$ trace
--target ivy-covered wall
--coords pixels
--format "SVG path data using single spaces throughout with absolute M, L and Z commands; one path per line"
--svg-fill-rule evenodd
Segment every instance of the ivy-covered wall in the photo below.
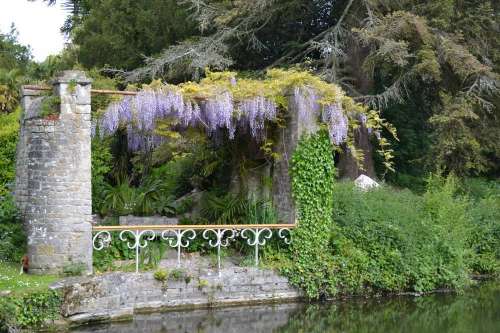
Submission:
M 332 211 L 332 199 L 335 171 L 333 160 L 333 148 L 329 140 L 327 132 L 323 130 L 315 134 L 307 137 L 303 137 L 292 157 L 292 191 L 297 210 L 299 227 L 294 230 L 291 248 L 291 255 L 294 259 L 294 264 L 286 268 L 284 272 L 293 284 L 300 286 L 311 298 L 319 298 L 324 290 L 330 290 L 335 288 L 334 283 L 328 278 L 331 276 L 330 272 L 333 268 L 333 258 L 329 253 L 328 249 Z M 322 262 L 322 266 L 310 265 L 314 262 Z

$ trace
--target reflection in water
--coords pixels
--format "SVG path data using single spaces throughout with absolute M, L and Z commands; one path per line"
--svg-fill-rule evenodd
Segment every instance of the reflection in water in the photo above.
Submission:
M 290 304 L 230 308 L 167 313 L 137 316 L 133 322 L 94 327 L 82 328 L 76 331 L 82 333 L 99 332 L 103 333 L 134 332 L 154 333 L 173 332 L 177 333 L 192 332 L 221 332 L 225 333 L 276 332 L 283 333 L 302 332 L 307 333 L 360 332 L 403 332 L 407 333 L 420 332 L 500 332 L 500 283 L 491 282 L 469 290 L 462 295 L 446 294 L 438 294 L 422 297 L 399 297 L 387 299 L 353 300 L 324 304 L 312 304 L 308 305 Z
M 196 310 L 177 312 L 169 312 L 158 314 L 139 315 L 135 317 L 134 322 L 86 328 L 77 330 L 76 332 L 83 333 L 97 332 L 98 333 L 130 333 L 134 332 L 149 333 L 162 333 L 166 332 L 185 333 L 197 332 L 202 333 L 213 333 L 217 332 L 232 333 L 253 332 L 262 333 L 273 332 L 278 328 L 287 325 L 288 320 L 299 308 L 299 304 L 282 304 L 280 305 L 272 305 L 245 307 L 224 308 L 208 310 Z

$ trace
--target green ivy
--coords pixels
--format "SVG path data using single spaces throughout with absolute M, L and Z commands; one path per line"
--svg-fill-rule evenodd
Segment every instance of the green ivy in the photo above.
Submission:
M 38 292 L 15 297 L 6 297 L 0 298 L 0 331 L 5 330 L 10 331 L 17 328 L 39 328 L 47 324 L 47 321 L 53 321 L 59 317 L 61 301 L 61 297 L 56 291 L 48 290 L 49 291 Z
M 292 191 L 298 214 L 298 226 L 293 233 L 293 242 L 291 246 L 291 254 L 294 259 L 293 264 L 282 269 L 284 274 L 288 277 L 291 283 L 300 287 L 312 298 L 318 298 L 323 295 L 335 292 L 335 282 L 331 278 L 330 273 L 333 269 L 333 257 L 329 255 L 328 246 L 332 221 L 332 201 L 335 171 L 332 152 L 333 150 L 326 131 L 321 131 L 317 134 L 302 138 L 297 147 L 292 158 Z

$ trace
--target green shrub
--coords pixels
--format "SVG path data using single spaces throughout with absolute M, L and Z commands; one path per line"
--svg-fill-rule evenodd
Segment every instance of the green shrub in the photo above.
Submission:
M 156 240 L 149 241 L 147 246 L 141 250 L 140 255 L 140 259 L 139 263 L 143 266 L 149 268 L 149 267 L 154 268 L 158 266 L 167 248 L 166 241 L 161 240 L 158 235 Z
M 170 273 L 170 277 L 174 280 L 178 281 L 182 280 L 186 278 L 187 274 L 183 269 L 178 268 L 173 270 Z
M 396 191 L 392 188 L 384 187 L 367 192 L 360 191 L 351 184 L 346 183 L 336 185 L 334 197 L 334 223 L 331 241 L 334 260 L 337 264 L 335 271 L 340 289 L 344 292 L 354 293 L 373 292 L 394 292 L 406 290 L 427 291 L 442 287 L 461 288 L 468 283 L 465 261 L 468 251 L 465 241 L 467 226 L 466 201 L 454 196 L 456 188 L 454 178 L 450 178 L 445 181 L 430 179 L 427 191 L 424 196 L 419 196 L 407 191 Z
M 468 262 L 471 252 L 467 237 L 473 227 L 468 213 L 470 202 L 464 197 L 457 194 L 458 186 L 456 178 L 452 176 L 445 178 L 433 176 L 428 179 L 427 190 L 421 197 L 407 190 L 400 191 L 384 186 L 367 192 L 357 189 L 351 182 L 335 183 L 331 147 L 326 134 L 320 133 L 301 140 L 292 158 L 292 188 L 298 212 L 298 226 L 292 233 L 293 240 L 288 259 L 283 261 L 281 270 L 292 283 L 304 289 L 308 297 L 315 298 L 343 293 L 349 294 L 386 293 L 405 291 L 428 291 L 440 288 L 461 289 L 469 283 Z M 490 248 L 496 244 L 482 237 Z M 487 217 L 487 221 L 494 221 L 493 217 Z
M 169 272 L 165 269 L 157 269 L 159 270 L 155 271 L 153 275 L 156 280 L 163 282 L 167 280 L 169 276 Z
M 9 191 L 12 186 L 15 176 L 15 162 L 16 148 L 19 132 L 19 119 L 21 112 L 21 108 L 16 108 L 15 112 L 11 113 L 0 113 L 0 197 L 5 196 Z
M 107 271 L 115 269 L 114 262 L 116 260 L 130 260 L 135 258 L 135 250 L 129 248 L 126 241 L 134 242 L 134 236 L 130 235 L 130 233 L 125 233 L 124 236 L 125 241 L 120 240 L 119 235 L 120 232 L 111 232 L 111 242 L 105 247 L 101 250 L 95 250 L 93 253 L 93 264 L 94 268 L 98 271 Z
M 60 311 L 61 299 L 59 294 L 52 290 L 48 290 L 15 297 L 4 297 L 0 298 L 0 331 L 3 330 L 7 331 L 18 328 L 29 328 L 34 329 L 42 327 L 48 321 L 58 319 Z
M 198 290 L 202 291 L 205 288 L 209 286 L 209 282 L 207 280 L 198 278 L 198 287 L 197 285 Z
M 92 209 L 94 213 L 100 213 L 105 201 L 104 195 L 106 188 L 110 185 L 106 182 L 106 178 L 112 167 L 111 163 L 112 161 L 112 157 L 109 146 L 109 140 L 102 140 L 98 137 L 94 137 L 91 142 L 91 166 L 92 202 Z
M 26 246 L 26 239 L 21 221 L 19 219 L 17 210 L 14 204 L 12 196 L 8 195 L 0 199 L 0 261 L 19 262 L 22 256 L 24 255 Z
M 63 272 L 62 272 L 64 276 L 79 276 L 83 274 L 83 273 L 86 269 L 86 265 L 82 263 L 72 263 L 63 267 Z
M 472 251 L 468 263 L 470 268 L 474 273 L 481 274 L 500 275 L 500 195 L 493 194 L 473 202 L 470 207 L 471 231 L 468 236 L 467 242 Z

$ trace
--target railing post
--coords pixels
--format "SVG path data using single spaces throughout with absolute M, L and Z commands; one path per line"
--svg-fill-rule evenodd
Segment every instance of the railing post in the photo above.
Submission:
M 139 269 L 139 236 L 140 238 L 139 230 L 136 230 L 135 233 L 136 244 L 135 248 L 136 256 L 135 254 L 136 268 L 136 273 L 138 273 Z

